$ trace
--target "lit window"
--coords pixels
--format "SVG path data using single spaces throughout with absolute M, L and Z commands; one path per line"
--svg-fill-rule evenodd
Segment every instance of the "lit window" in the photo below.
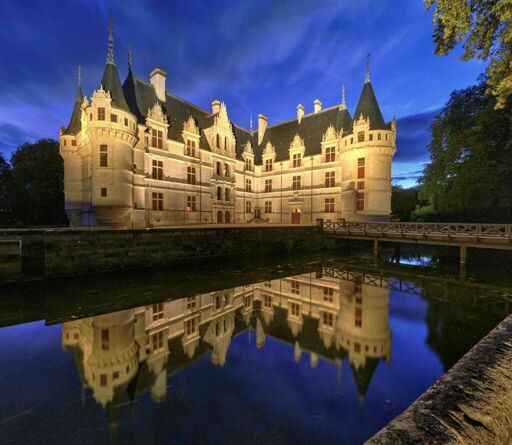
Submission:
M 300 283 L 297 281 L 291 281 L 291 293 L 299 295 L 300 293 Z
M 117 123 L 118 121 L 118 116 L 115 114 L 111 114 L 111 122 Z
M 301 188 L 301 176 L 293 176 L 292 181 L 292 189 L 295 190 L 300 190 Z
M 196 210 L 196 197 L 194 196 L 189 196 L 191 195 L 187 196 L 187 212 L 195 212 Z
M 363 179 L 365 176 L 365 158 L 358 158 L 358 162 L 357 166 L 358 166 L 357 174 L 357 178 L 359 179 Z
M 153 321 L 156 321 L 162 319 L 164 314 L 163 311 L 163 303 L 152 304 L 152 317 Z
M 252 206 L 251 201 L 246 201 L 245 204 L 245 212 L 249 214 L 252 213 Z
M 265 162 L 265 172 L 269 172 L 272 171 L 273 167 L 273 163 L 272 159 L 266 159 Z
M 152 192 L 152 209 L 155 210 L 163 210 L 163 193 Z
M 329 172 L 325 172 L 325 187 L 334 187 L 335 185 L 335 171 L 327 171 Z
M 334 213 L 335 211 L 335 205 L 334 198 L 325 198 L 324 205 L 325 203 L 325 213 Z
M 327 147 L 325 151 L 325 162 L 331 162 L 335 161 L 335 147 Z
M 264 213 L 272 213 L 272 201 L 265 201 L 264 206 Z
M 98 110 L 98 120 L 104 121 L 105 119 L 105 108 L 101 107 L 99 107 Z
M 293 158 L 293 167 L 300 167 L 301 165 L 301 154 L 294 154 L 292 160 Z
M 265 186 L 264 191 L 267 192 L 272 192 L 272 179 L 266 179 L 265 182 Z
M 155 179 L 162 180 L 163 178 L 163 161 L 159 160 L 152 160 L 152 178 Z
M 108 167 L 108 146 L 106 145 L 100 145 L 100 167 Z
M 196 184 L 196 168 L 194 167 L 187 167 L 187 183 L 192 185 Z
M 358 131 L 358 142 L 364 142 L 365 138 L 365 134 L 364 131 L 360 131 L 359 133 Z

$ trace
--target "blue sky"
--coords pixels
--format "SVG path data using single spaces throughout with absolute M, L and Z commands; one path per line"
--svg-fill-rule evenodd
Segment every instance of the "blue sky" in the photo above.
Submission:
M 443 57 L 435 56 L 432 34 L 431 12 L 425 12 L 422 0 L 265 0 L 249 1 L 215 0 L 211 1 L 103 0 L 0 0 L 0 153 L 7 157 L 21 143 L 43 137 L 57 138 L 59 127 L 68 123 L 76 92 L 77 65 L 82 65 L 84 93 L 89 96 L 99 85 L 106 57 L 108 12 L 113 14 L 116 61 L 123 81 L 127 71 L 127 48 L 131 43 L 135 75 L 147 79 L 152 68 L 159 66 L 167 70 L 167 90 L 209 110 L 212 99 L 226 101 L 230 118 L 237 124 L 248 127 L 250 115 L 265 114 L 271 124 L 293 117 L 298 103 L 304 103 L 307 113 L 312 112 L 314 99 L 318 97 L 325 107 L 340 103 L 342 82 L 346 84 L 348 108 L 353 112 L 364 81 L 365 57 L 370 52 L 372 83 L 386 121 L 396 116 L 398 120 L 398 150 L 393 167 L 394 181 L 410 187 L 428 159 L 429 126 L 434 115 L 446 102 L 451 91 L 474 84 L 485 67 L 478 61 L 463 62 L 457 59 L 458 53 Z

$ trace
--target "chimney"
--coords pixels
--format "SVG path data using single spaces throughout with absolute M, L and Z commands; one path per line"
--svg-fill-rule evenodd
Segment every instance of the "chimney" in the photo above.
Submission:
M 314 102 L 314 112 L 317 113 L 322 110 L 322 102 L 318 99 L 317 98 Z
M 221 103 L 219 100 L 213 100 L 212 103 L 212 114 L 215 114 L 219 112 L 220 111 Z
M 159 68 L 155 68 L 150 74 L 150 82 L 153 86 L 155 90 L 156 95 L 159 100 L 165 102 L 166 98 L 165 99 L 166 87 L 166 73 L 163 69 Z
M 267 117 L 262 114 L 258 114 L 258 146 L 262 142 L 267 126 L 267 121 L 268 121 Z
M 297 117 L 299 124 L 304 114 L 304 106 L 301 104 L 300 103 L 297 107 Z

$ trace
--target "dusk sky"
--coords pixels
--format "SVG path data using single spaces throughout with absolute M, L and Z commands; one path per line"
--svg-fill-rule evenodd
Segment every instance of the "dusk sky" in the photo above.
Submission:
M 314 99 L 319 98 L 325 108 L 341 102 L 341 84 L 346 84 L 348 109 L 353 113 L 363 84 L 366 54 L 371 53 L 371 80 L 385 119 L 397 118 L 398 149 L 393 166 L 394 182 L 410 187 L 428 159 L 429 126 L 433 117 L 446 102 L 451 91 L 473 85 L 484 68 L 479 61 L 461 62 L 457 51 L 446 57 L 434 56 L 432 12 L 425 12 L 422 0 L 381 0 L 191 1 L 124 0 L 116 1 L 88 0 L 0 0 L 0 151 L 7 159 L 20 143 L 45 137 L 58 138 L 59 128 L 68 123 L 76 94 L 77 66 L 82 66 L 84 92 L 88 97 L 99 86 L 106 58 L 108 13 L 112 11 L 117 65 L 123 81 L 127 72 L 127 48 L 131 44 L 135 76 L 147 79 L 150 71 L 157 66 L 167 70 L 167 91 L 209 110 L 213 99 L 225 101 L 231 121 L 248 128 L 251 115 L 266 114 L 270 125 L 295 116 L 297 103 L 305 104 L 307 114 L 312 112 Z

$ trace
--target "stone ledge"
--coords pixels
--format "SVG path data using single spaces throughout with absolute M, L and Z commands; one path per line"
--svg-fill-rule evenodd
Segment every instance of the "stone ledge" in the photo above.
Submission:
M 450 370 L 413 403 L 408 409 L 366 442 L 366 445 L 433 444 L 445 444 L 512 445 L 512 315 L 510 315 L 474 347 Z

